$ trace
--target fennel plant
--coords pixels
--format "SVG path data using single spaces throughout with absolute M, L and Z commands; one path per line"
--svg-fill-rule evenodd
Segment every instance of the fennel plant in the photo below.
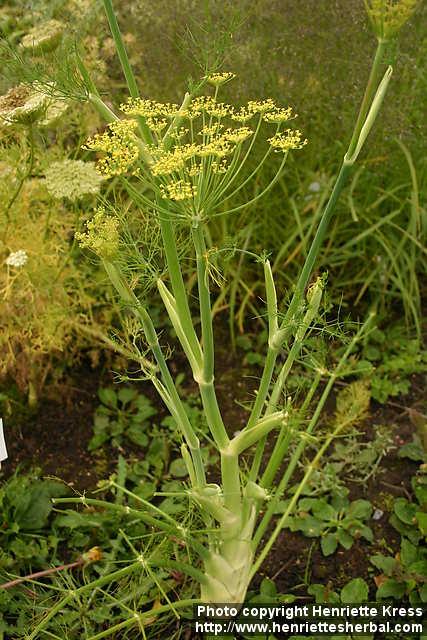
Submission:
M 241 431 L 232 435 L 233 425 L 225 425 L 215 390 L 214 335 L 210 287 L 216 271 L 210 260 L 209 225 L 214 217 L 228 215 L 266 195 L 284 171 L 288 154 L 306 144 L 300 130 L 284 128 L 293 117 L 291 109 L 276 106 L 272 100 L 252 101 L 238 110 L 220 101 L 221 86 L 233 78 L 229 73 L 210 73 L 197 88 L 184 96 L 181 106 L 141 99 L 119 29 L 111 0 L 102 0 L 129 90 L 129 100 L 121 107 L 126 117 L 121 119 L 103 101 L 80 59 L 79 66 L 91 102 L 107 122 L 107 130 L 88 141 L 85 147 L 103 153 L 97 168 L 105 176 L 121 182 L 133 205 L 125 216 L 117 214 L 114 204 L 103 203 L 78 237 L 81 245 L 97 253 L 123 306 L 132 314 L 144 334 L 146 351 L 137 359 L 146 378 L 151 381 L 175 421 L 183 440 L 181 451 L 188 473 L 188 483 L 183 489 L 199 512 L 205 527 L 198 537 L 156 506 L 142 501 L 135 513 L 149 525 L 183 540 L 199 559 L 196 565 L 138 555 L 136 562 L 92 583 L 92 589 L 141 569 L 158 566 L 175 567 L 193 577 L 200 585 L 200 601 L 208 603 L 243 603 L 250 582 L 274 544 L 311 475 L 331 443 L 345 425 L 339 424 L 334 431 L 315 441 L 314 435 L 321 413 L 335 380 L 343 373 L 348 358 L 374 318 L 372 313 L 349 343 L 334 371 L 329 371 L 319 364 L 302 407 L 294 408 L 284 396 L 287 378 L 303 347 L 307 335 L 319 315 L 325 279 L 311 280 L 314 266 L 342 190 L 378 114 L 392 74 L 391 66 L 382 71 L 386 40 L 383 29 L 378 34 L 378 46 L 360 110 L 334 186 L 287 308 L 282 313 L 268 258 L 260 258 L 264 271 L 268 328 L 268 344 L 264 368 L 247 423 Z M 216 484 L 208 483 L 199 437 L 190 423 L 151 316 L 149 301 L 135 293 L 135 277 L 130 277 L 121 250 L 121 233 L 131 234 L 131 219 L 144 213 L 155 217 L 160 228 L 166 273 L 157 277 L 157 288 L 199 390 L 209 435 L 220 456 L 220 481 Z M 261 164 L 275 151 L 281 154 L 275 177 L 251 201 L 236 203 L 246 184 L 256 177 L 260 165 L 248 174 L 245 170 L 256 140 L 261 138 L 266 126 L 275 127 L 264 142 L 266 149 Z M 267 536 L 267 529 L 308 444 L 317 441 L 317 449 L 286 509 Z M 197 309 L 191 307 L 183 275 L 183 258 L 177 236 L 184 233 L 192 242 L 191 258 L 198 290 Z M 124 621 L 116 630 L 144 622 L 144 612 Z M 275 438 L 273 451 L 263 463 L 267 438 Z M 187 605 L 186 601 L 158 607 L 156 613 Z M 139 255 L 139 269 L 150 269 L 149 260 Z M 279 356 L 285 350 L 286 358 L 275 377 Z M 213 94 L 200 95 L 201 87 L 211 85 Z M 243 453 L 246 461 L 255 446 L 248 471 L 242 461 Z M 93 640 L 111 634 L 116 628 L 94 635 Z M 83 504 L 100 504 L 97 500 L 82 498 Z M 280 467 L 290 452 L 285 472 Z M 55 503 L 73 502 L 74 498 L 64 498 Z M 196 316 L 200 318 L 200 333 L 196 324 Z M 321 392 L 315 396 L 325 378 Z

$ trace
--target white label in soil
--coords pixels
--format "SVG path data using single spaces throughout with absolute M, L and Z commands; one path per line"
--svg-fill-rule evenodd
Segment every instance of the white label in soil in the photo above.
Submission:
M 3 429 L 3 422 L 1 418 L 0 419 L 0 469 L 1 467 L 1 461 L 5 460 L 8 456 L 6 446 Z

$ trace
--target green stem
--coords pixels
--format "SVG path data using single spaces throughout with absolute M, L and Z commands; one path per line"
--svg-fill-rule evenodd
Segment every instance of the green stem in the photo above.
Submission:
M 97 499 L 83 497 L 81 498 L 55 498 L 51 500 L 54 505 L 61 504 L 83 504 L 118 512 L 124 515 L 129 514 L 142 520 L 147 524 L 168 532 L 177 530 L 180 528 L 175 523 L 171 524 L 167 524 L 139 510 L 126 506 Z
M 121 34 L 120 30 L 114 10 L 112 0 L 103 0 L 103 3 L 110 29 L 114 40 L 117 52 L 130 94 L 132 98 L 139 98 L 139 91 L 134 74 L 132 70 L 125 46 Z M 139 127 L 144 141 L 148 144 L 152 143 L 152 135 L 143 117 L 139 115 L 138 120 Z
M 353 134 L 347 152 L 350 157 L 354 152 L 356 148 L 362 128 L 371 105 L 374 94 L 376 90 L 381 72 L 381 67 L 387 43 L 385 40 L 379 39 L 367 84 L 360 108 L 356 123 L 354 127 Z
M 104 259 L 103 263 L 110 280 L 124 302 L 130 306 L 138 320 L 140 321 L 148 344 L 153 354 L 159 368 L 163 383 L 168 393 L 174 410 L 178 425 L 181 429 L 191 452 L 195 456 L 194 463 L 196 471 L 199 473 L 198 479 L 200 483 L 205 484 L 205 479 L 201 456 L 200 443 L 190 423 L 187 415 L 180 398 L 159 343 L 155 329 L 150 316 L 147 311 L 141 304 L 125 281 L 116 265 Z
M 268 487 L 272 486 L 274 478 L 278 469 L 282 463 L 289 447 L 294 429 L 291 422 L 291 425 L 285 430 L 283 427 L 277 439 L 277 440 L 262 477 L 261 484 Z M 318 372 L 307 394 L 301 407 L 298 412 L 299 414 L 296 424 L 300 424 L 304 417 L 306 411 L 320 383 L 322 374 Z
M 261 566 L 271 549 L 284 526 L 288 517 L 293 511 L 299 498 L 313 471 L 329 446 L 333 440 L 343 428 L 343 425 L 339 425 L 329 437 L 328 437 L 323 445 L 319 450 L 308 467 L 304 476 L 290 502 L 286 510 L 278 522 L 272 534 L 266 543 L 251 569 L 251 578 L 254 576 Z M 258 531 L 254 539 L 258 537 Z
M 316 408 L 303 436 L 310 436 L 316 426 L 323 408 L 335 382 L 348 358 L 357 343 L 368 328 L 375 314 L 371 313 L 366 321 L 353 338 L 342 356 L 335 370 L 331 375 L 325 388 L 316 406 Z M 255 548 L 259 543 L 274 513 L 277 503 L 285 491 L 301 456 L 304 451 L 308 441 L 307 437 L 301 440 L 286 469 L 286 471 L 266 511 L 254 537 L 254 544 Z M 262 478 L 261 483 L 264 488 L 269 488 L 282 461 L 282 459 L 277 452 L 271 458 Z
M 193 352 L 196 354 L 200 351 L 200 346 L 194 328 L 189 307 L 179 259 L 176 244 L 175 234 L 170 216 L 159 215 L 159 220 L 165 253 L 169 276 L 171 281 L 172 289 L 180 319 L 183 328 Z

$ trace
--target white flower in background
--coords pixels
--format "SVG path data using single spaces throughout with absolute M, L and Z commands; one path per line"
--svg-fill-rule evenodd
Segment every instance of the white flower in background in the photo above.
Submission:
M 13 87 L 5 94 L 0 97 L 0 124 L 7 126 L 15 124 L 28 125 L 34 123 L 44 115 L 48 104 L 49 99 L 46 94 L 35 92 L 35 88 L 27 85 L 20 84 L 19 86 Z
M 309 184 L 308 189 L 310 192 L 314 192 L 316 193 L 320 191 L 320 183 L 316 181 L 313 182 Z
M 96 170 L 94 162 L 85 162 L 78 160 L 65 159 L 51 164 L 45 173 L 47 189 L 52 196 L 59 199 L 65 197 L 74 202 L 85 195 L 91 194 L 95 195 L 99 192 L 103 177 Z
M 28 256 L 25 250 L 19 250 L 15 252 L 11 252 L 5 261 L 6 265 L 11 266 L 16 268 L 20 268 L 26 264 L 28 260 Z
M 22 39 L 20 44 L 21 48 L 30 50 L 34 53 L 41 53 L 53 50 L 59 45 L 64 31 L 64 24 L 56 20 L 50 20 L 32 28 Z

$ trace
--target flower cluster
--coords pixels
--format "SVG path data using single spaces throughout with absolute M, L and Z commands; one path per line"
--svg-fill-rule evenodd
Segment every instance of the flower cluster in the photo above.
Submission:
M 81 247 L 90 249 L 100 257 L 107 260 L 114 258 L 117 253 L 119 245 L 119 220 L 116 218 L 107 214 L 104 208 L 98 208 L 93 218 L 86 223 L 86 233 L 81 233 L 77 232 L 75 236 Z
M 127 102 L 120 105 L 121 111 L 127 115 L 135 117 L 136 116 L 141 116 L 152 119 L 154 122 L 156 118 L 174 118 L 179 113 L 180 109 L 177 104 L 169 103 L 162 103 L 147 99 L 137 98 L 129 98 Z
M 100 173 L 108 177 L 125 174 L 129 172 L 139 157 L 139 148 L 136 137 L 134 132 L 137 126 L 137 121 L 126 119 L 124 120 L 118 120 L 108 125 L 107 131 L 101 134 L 97 134 L 92 138 L 87 141 L 83 148 L 104 152 L 106 155 L 99 160 L 97 166 Z
M 103 179 L 96 170 L 94 162 L 84 162 L 80 160 L 73 160 L 67 159 L 61 161 L 55 162 L 49 166 L 45 174 L 47 189 L 52 196 L 59 199 L 64 197 L 72 201 L 76 201 L 81 197 L 88 194 L 95 194 L 99 193 L 101 184 Z
M 236 109 L 231 105 L 217 100 L 216 96 L 203 95 L 186 102 L 184 108 L 172 103 L 163 103 L 143 98 L 129 98 L 120 108 L 127 118 L 110 124 L 106 132 L 96 136 L 86 144 L 86 148 L 104 152 L 104 156 L 98 162 L 98 171 L 107 176 L 118 175 L 129 172 L 137 161 L 142 144 L 137 137 L 135 118 L 142 117 L 152 134 L 152 140 L 144 145 L 144 163 L 134 172 L 150 182 L 154 191 L 173 203 L 174 211 L 185 217 L 192 216 L 195 209 L 203 210 L 207 202 L 209 209 L 222 200 L 235 171 L 239 172 L 239 161 L 246 162 L 247 154 L 241 154 L 242 146 L 259 132 L 262 121 L 276 124 L 276 134 L 268 140 L 273 149 L 284 152 L 302 147 L 306 142 L 298 130 L 279 131 L 281 124 L 295 117 L 290 107 L 284 108 L 276 105 L 273 99 L 251 100 L 244 106 Z M 217 88 L 235 76 L 231 73 L 212 74 L 206 79 Z M 256 125 L 252 128 L 245 124 L 252 119 L 256 119 Z
M 6 265 L 11 267 L 20 268 L 26 264 L 28 260 L 28 256 L 25 250 L 19 250 L 18 251 L 12 252 L 8 256 L 5 261 Z
M 56 20 L 49 20 L 49 21 L 36 26 L 29 31 L 22 39 L 20 45 L 24 49 L 31 49 L 33 53 L 43 53 L 55 49 L 60 42 L 64 31 L 64 25 L 60 22 Z
M 376 35 L 379 39 L 387 40 L 394 37 L 412 15 L 417 7 L 418 0 L 365 0 L 366 9 Z
M 178 173 L 184 169 L 188 161 L 194 159 L 198 152 L 198 145 L 189 143 L 174 147 L 176 148 L 170 151 L 163 151 L 159 149 L 153 149 L 153 156 L 154 160 L 151 166 L 151 173 L 155 176 L 166 176 L 175 172 Z
M 287 129 L 283 132 L 280 132 L 268 140 L 270 144 L 276 151 L 281 152 L 288 152 L 289 150 L 302 148 L 307 143 L 307 139 L 302 139 L 302 134 L 300 130 L 295 130 Z
M 165 186 L 161 185 L 161 192 L 164 197 L 168 199 L 176 201 L 180 201 L 194 198 L 197 192 L 197 187 L 190 182 L 183 180 L 178 180 L 170 182 Z
M 48 96 L 41 92 L 36 92 L 32 86 L 21 84 L 10 89 L 7 93 L 0 97 L 0 124 L 7 126 L 17 124 L 28 125 L 32 124 L 44 116 L 49 102 Z
M 224 72 L 220 73 L 213 73 L 206 77 L 208 83 L 216 87 L 220 86 L 231 80 L 235 77 L 235 74 L 231 72 Z
M 279 124 L 291 119 L 297 118 L 296 114 L 292 113 L 292 107 L 283 108 L 279 108 L 275 107 L 275 108 L 263 114 L 263 120 L 266 122 Z

